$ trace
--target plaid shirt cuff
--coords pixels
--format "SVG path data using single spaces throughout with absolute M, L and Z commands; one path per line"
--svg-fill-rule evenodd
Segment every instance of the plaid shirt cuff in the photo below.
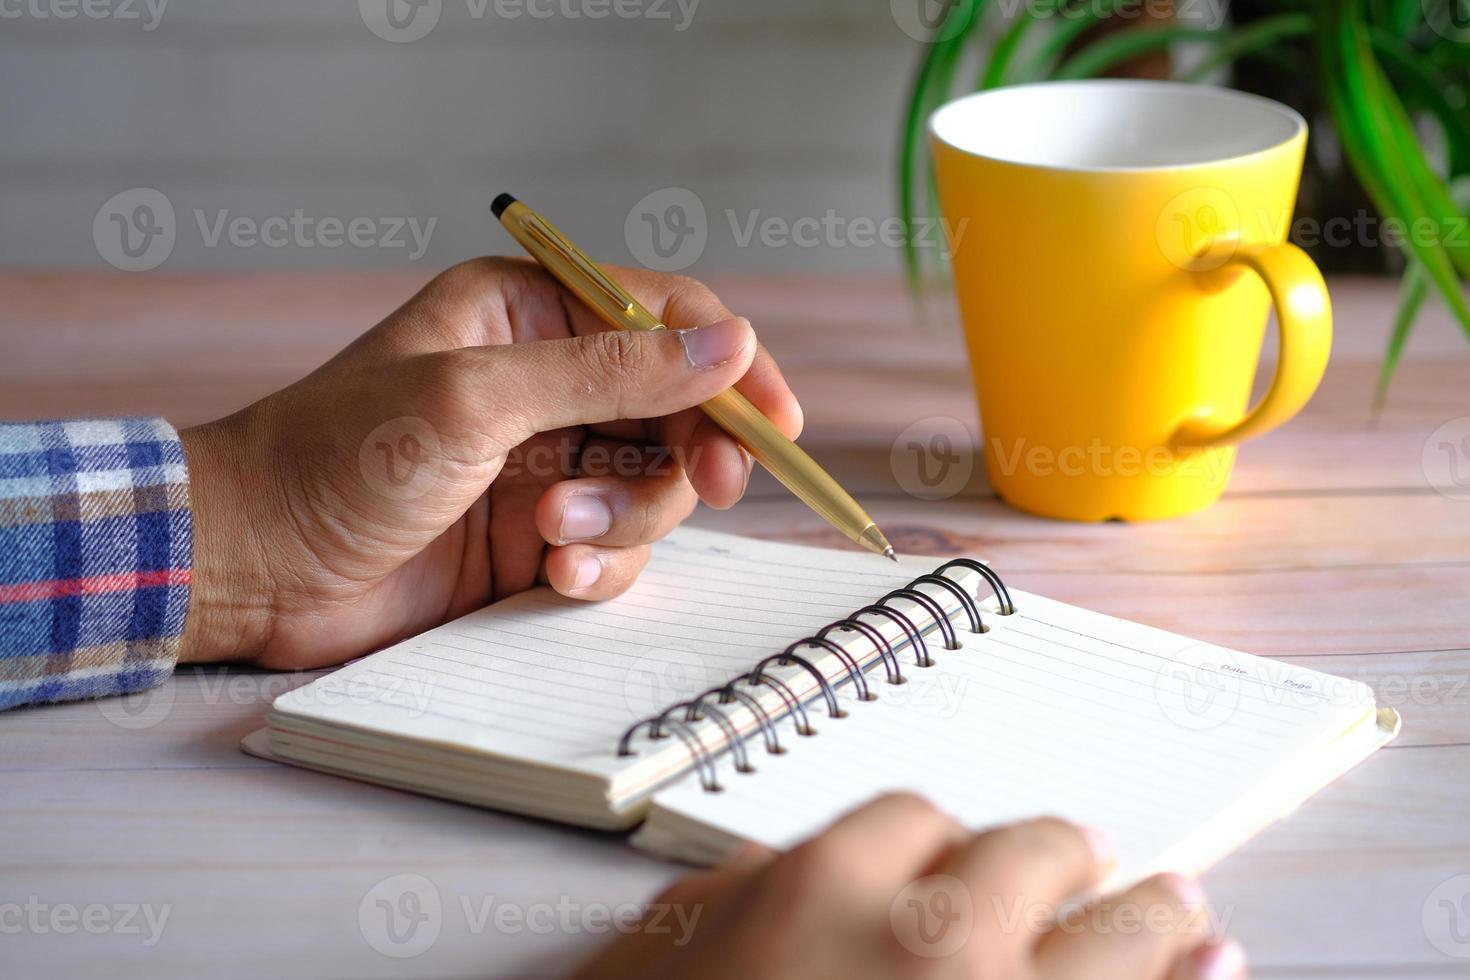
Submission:
M 185 460 L 176 431 L 161 418 L 0 424 L 0 710 L 20 704 L 120 694 L 157 685 L 170 674 L 176 661 L 189 599 L 192 557 L 192 525 Z

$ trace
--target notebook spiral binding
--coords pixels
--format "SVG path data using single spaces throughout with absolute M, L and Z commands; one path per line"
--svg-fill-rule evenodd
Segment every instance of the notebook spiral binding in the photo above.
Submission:
M 817 648 L 833 654 L 842 664 L 861 701 L 877 700 L 857 659 L 827 636 L 835 631 L 859 633 L 873 644 L 884 666 L 889 684 L 906 683 L 894 644 L 861 616 L 881 616 L 897 624 L 914 653 L 916 667 L 934 666 L 922 628 L 911 617 L 887 604 L 901 597 L 920 606 L 939 630 L 947 650 L 959 648 L 955 626 L 938 601 L 917 588 L 924 583 L 945 589 L 959 600 L 972 633 L 986 632 L 977 599 L 944 573 L 955 567 L 977 572 L 991 588 L 1000 604 L 1000 615 L 1010 616 L 1017 610 L 1000 575 L 979 561 L 962 557 L 948 562 L 842 619 L 758 662 L 753 669 L 686 701 L 672 704 L 658 714 L 640 720 L 625 731 L 616 747 L 618 756 L 636 755 L 631 743 L 640 729 L 647 728 L 649 740 L 660 740 L 672 734 L 685 744 L 705 792 L 721 792 L 716 769 L 717 756 L 728 746 L 737 772 L 753 772 L 744 736 L 720 705 L 740 704 L 750 711 L 768 754 L 783 754 L 776 723 L 787 715 L 792 716 L 798 736 L 815 736 L 805 704 L 784 681 L 766 673 L 768 666 L 797 665 L 815 678 L 830 718 L 846 717 L 838 703 L 833 684 L 811 661 L 795 652 L 804 648 Z M 739 688 L 742 680 L 747 687 L 768 686 L 775 691 L 786 709 L 773 718 L 756 697 Z M 708 719 L 722 731 L 724 744 L 713 751 L 692 731 L 691 724 Z

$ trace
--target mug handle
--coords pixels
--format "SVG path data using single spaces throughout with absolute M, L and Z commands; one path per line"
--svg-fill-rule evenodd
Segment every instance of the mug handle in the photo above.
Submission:
M 1331 345 L 1331 304 L 1323 277 L 1306 253 L 1292 243 L 1243 245 L 1225 239 L 1196 259 L 1196 274 L 1206 277 L 1205 287 L 1223 288 L 1244 268 L 1258 275 L 1266 286 L 1275 309 L 1279 336 L 1279 355 L 1272 383 L 1257 405 L 1236 421 L 1220 421 L 1207 411 L 1181 424 L 1169 442 L 1175 449 L 1198 449 L 1228 446 L 1266 433 L 1289 420 L 1308 402 L 1325 372 Z

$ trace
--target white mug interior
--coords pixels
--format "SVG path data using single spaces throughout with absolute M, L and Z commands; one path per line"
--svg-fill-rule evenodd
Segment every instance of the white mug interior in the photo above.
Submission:
M 938 108 L 929 121 L 933 137 L 964 153 L 1023 166 L 1080 171 L 1116 171 L 1166 169 L 1217 163 L 1261 153 L 1289 141 L 1307 128 L 1299 113 L 1270 99 L 1221 88 L 1186 83 L 1133 80 L 1087 80 L 1048 82 L 1004 87 L 963 97 Z

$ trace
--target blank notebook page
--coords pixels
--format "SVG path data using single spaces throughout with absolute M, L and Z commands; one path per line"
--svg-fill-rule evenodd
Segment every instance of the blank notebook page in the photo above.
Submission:
M 618 738 L 635 721 L 661 711 L 670 703 L 731 679 L 794 641 L 874 600 L 932 567 L 930 562 L 896 564 L 868 554 L 783 545 L 681 528 L 654 547 L 650 564 L 627 594 L 605 603 L 578 602 L 540 588 L 478 611 L 368 657 L 276 700 L 272 725 L 301 719 L 606 774 L 630 764 L 614 755 Z M 677 743 L 659 746 L 677 755 Z
M 1014 590 L 1017 614 L 985 617 L 989 632 L 977 635 L 961 630 L 962 650 L 935 652 L 937 665 L 922 670 L 905 663 L 910 683 L 895 687 L 874 680 L 877 702 L 856 702 L 844 687 L 845 719 L 812 712 L 817 735 L 801 738 L 782 725 L 785 755 L 770 756 L 751 743 L 754 774 L 735 773 L 727 763 L 719 768 L 722 792 L 706 793 L 692 777 L 655 795 L 655 819 L 671 827 L 693 820 L 728 840 L 749 839 L 784 848 L 823 828 L 833 817 L 886 790 L 916 790 L 974 828 L 1053 813 L 1109 832 L 1119 850 L 1121 876 L 1126 878 L 1155 866 L 1188 867 L 1207 836 L 1229 845 L 1244 839 L 1236 823 L 1295 778 L 1285 764 L 1308 759 L 1349 730 L 1372 724 L 1373 694 L 1365 685 L 1227 650 Z

